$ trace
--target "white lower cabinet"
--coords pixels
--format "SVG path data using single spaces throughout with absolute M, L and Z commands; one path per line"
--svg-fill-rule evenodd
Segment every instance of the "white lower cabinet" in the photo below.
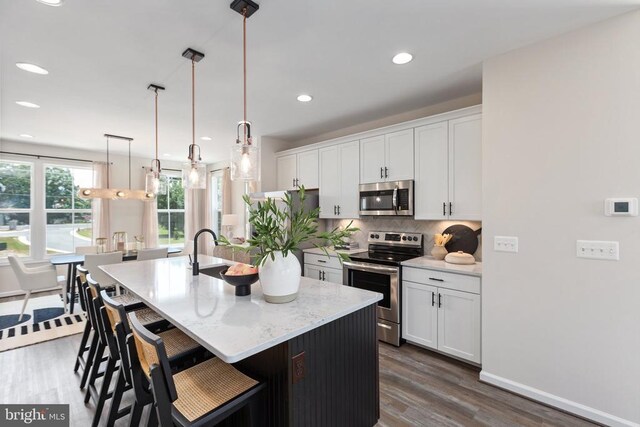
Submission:
M 481 300 L 479 292 L 480 286 L 480 278 L 453 274 L 437 277 L 428 270 L 411 269 L 409 277 L 424 276 L 425 283 L 402 280 L 402 337 L 409 342 L 476 363 L 481 363 Z M 438 282 L 438 286 L 427 284 L 427 280 Z M 469 292 L 459 290 L 460 288 L 469 290 Z M 425 273 L 419 275 L 418 270 Z
M 306 253 L 304 255 L 304 276 L 313 279 L 339 284 L 343 284 L 343 273 L 342 266 L 338 257 Z

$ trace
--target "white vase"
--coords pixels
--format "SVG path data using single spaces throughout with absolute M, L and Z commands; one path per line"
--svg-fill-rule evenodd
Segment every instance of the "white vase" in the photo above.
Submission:
M 265 300 L 271 303 L 285 303 L 295 300 L 298 294 L 301 276 L 301 267 L 297 258 L 290 252 L 286 257 L 280 252 L 276 252 L 274 261 L 269 255 L 266 259 L 265 263 L 259 269 L 259 274 L 260 282 Z

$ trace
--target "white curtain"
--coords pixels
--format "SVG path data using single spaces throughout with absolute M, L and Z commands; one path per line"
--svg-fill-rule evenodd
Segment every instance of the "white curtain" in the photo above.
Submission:
M 142 235 L 143 234 L 145 242 L 145 247 L 150 248 L 158 247 L 158 231 L 159 229 L 158 224 L 157 199 L 152 200 L 154 201 L 143 202 Z M 145 176 L 149 169 L 150 168 L 145 168 Z
M 185 237 L 186 240 L 192 240 L 196 232 L 203 228 L 208 228 L 206 221 L 206 203 L 208 188 L 208 184 L 206 189 L 186 189 L 184 194 L 185 198 L 185 219 L 184 223 Z M 202 248 L 201 253 L 206 253 L 204 249 L 210 245 L 212 241 L 210 237 L 202 238 L 199 242 L 199 249 Z
M 110 199 L 92 199 L 92 232 L 94 243 L 95 245 L 95 239 L 101 237 L 107 238 L 107 242 L 111 239 L 110 220 Z M 93 163 L 93 186 L 96 188 L 108 188 L 108 173 L 109 169 L 107 163 L 98 162 Z

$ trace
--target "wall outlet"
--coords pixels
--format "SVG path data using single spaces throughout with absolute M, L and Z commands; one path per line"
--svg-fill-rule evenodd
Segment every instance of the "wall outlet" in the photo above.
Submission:
M 576 245 L 577 257 L 582 258 L 605 260 L 619 260 L 619 242 L 615 241 L 598 241 L 578 240 Z
M 518 253 L 518 237 L 506 236 L 494 236 L 494 250 L 502 252 L 509 252 Z

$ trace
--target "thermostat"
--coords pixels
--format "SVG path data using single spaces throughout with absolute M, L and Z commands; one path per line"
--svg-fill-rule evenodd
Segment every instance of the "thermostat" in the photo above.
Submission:
M 609 198 L 605 200 L 605 216 L 638 216 L 638 198 Z

